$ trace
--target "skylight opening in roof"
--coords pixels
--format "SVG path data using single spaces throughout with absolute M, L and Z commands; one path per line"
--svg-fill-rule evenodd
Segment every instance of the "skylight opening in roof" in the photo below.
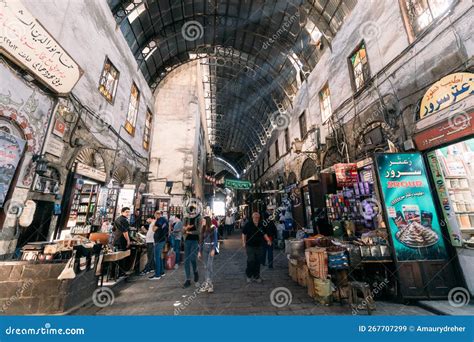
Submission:
M 142 4 L 136 7 L 128 16 L 129 23 L 132 24 L 135 19 L 139 17 L 139 15 L 145 11 L 146 10 L 145 3 L 142 3 Z M 134 6 L 133 2 L 130 6 Z
M 321 38 L 322 34 L 316 26 L 311 20 L 307 20 L 305 27 L 305 29 L 311 37 L 312 41 L 315 43 L 317 43 Z

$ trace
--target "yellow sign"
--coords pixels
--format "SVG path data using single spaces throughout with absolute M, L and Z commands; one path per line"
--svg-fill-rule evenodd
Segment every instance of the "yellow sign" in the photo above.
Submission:
M 456 73 L 444 77 L 430 87 L 423 97 L 420 107 L 420 119 L 446 108 L 462 100 L 470 95 L 474 94 L 474 73 Z
M 34 75 L 43 83 L 58 94 L 65 94 L 69 93 L 78 81 L 81 76 L 82 72 L 79 66 L 60 45 L 18 0 L 2 0 L 0 7 L 0 54 L 5 54 L 14 61 L 26 68 L 30 73 Z

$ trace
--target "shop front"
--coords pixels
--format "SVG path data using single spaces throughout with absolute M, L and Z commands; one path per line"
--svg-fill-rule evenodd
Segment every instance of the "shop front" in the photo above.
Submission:
M 464 283 L 472 295 L 474 295 L 474 149 L 474 81 L 474 73 L 456 73 L 444 77 L 429 88 L 423 97 L 420 108 L 420 119 L 416 124 L 415 144 L 418 150 L 422 151 L 426 163 L 430 171 L 430 176 L 434 189 L 433 194 L 437 205 L 447 242 L 453 249 L 459 263 L 460 272 L 461 278 L 458 282 Z

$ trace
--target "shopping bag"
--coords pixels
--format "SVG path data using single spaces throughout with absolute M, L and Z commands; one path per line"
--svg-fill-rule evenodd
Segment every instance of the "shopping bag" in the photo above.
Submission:
M 176 261 L 176 255 L 173 249 L 170 249 L 166 256 L 165 262 L 165 266 L 167 270 L 170 270 L 174 269 Z

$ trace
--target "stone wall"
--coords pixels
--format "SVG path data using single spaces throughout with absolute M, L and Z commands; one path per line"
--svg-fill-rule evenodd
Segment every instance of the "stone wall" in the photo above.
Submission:
M 335 135 L 332 125 L 340 125 L 346 134 L 347 153 L 338 154 L 339 163 L 347 161 L 347 154 L 352 162 L 357 159 L 356 143 L 365 126 L 375 119 L 380 119 L 375 106 L 382 98 L 387 100 L 394 110 L 392 122 L 387 122 L 395 139 L 394 143 L 401 147 L 413 132 L 417 104 L 429 86 L 444 76 L 453 72 L 473 69 L 474 40 L 472 36 L 472 16 L 474 10 L 470 1 L 458 1 L 451 11 L 437 20 L 435 24 L 418 37 L 413 43 L 409 43 L 398 1 L 383 0 L 375 2 L 359 1 L 351 14 L 347 17 L 332 42 L 330 49 L 326 49 L 315 67 L 296 95 L 293 107 L 289 112 L 291 119 L 289 127 L 291 141 L 300 137 L 298 117 L 306 109 L 307 125 L 321 128 L 321 143 L 327 142 L 326 148 L 331 147 L 331 141 L 326 141 L 326 137 Z M 271 175 L 284 170 L 286 175 L 294 171 L 299 181 L 303 156 L 298 156 L 293 152 L 285 155 L 284 130 L 274 132 L 259 160 L 249 169 L 248 176 L 252 176 L 254 168 L 261 163 L 261 157 L 266 156 L 266 149 L 271 148 L 271 168 L 257 181 L 257 187 L 271 179 Z M 363 90 L 355 93 L 351 85 L 348 58 L 352 52 L 363 39 L 365 41 L 371 75 L 371 79 Z M 322 123 L 319 96 L 319 92 L 327 82 L 331 92 L 332 117 L 327 123 Z M 315 135 L 309 134 L 305 141 L 303 150 L 315 150 Z M 277 161 L 274 152 L 274 142 L 278 138 L 281 157 Z M 322 149 L 319 156 L 311 154 L 321 165 L 326 151 Z M 337 143 L 343 141 L 340 134 Z
M 92 294 L 97 286 L 97 279 L 94 268 L 84 272 L 76 276 L 76 278 L 69 280 L 59 280 L 56 278 L 60 275 L 66 264 L 65 262 L 56 263 L 40 264 L 20 261 L 18 262 L 4 262 L 0 264 L 0 314 L 13 315 L 29 315 L 58 314 L 63 313 L 91 299 Z

